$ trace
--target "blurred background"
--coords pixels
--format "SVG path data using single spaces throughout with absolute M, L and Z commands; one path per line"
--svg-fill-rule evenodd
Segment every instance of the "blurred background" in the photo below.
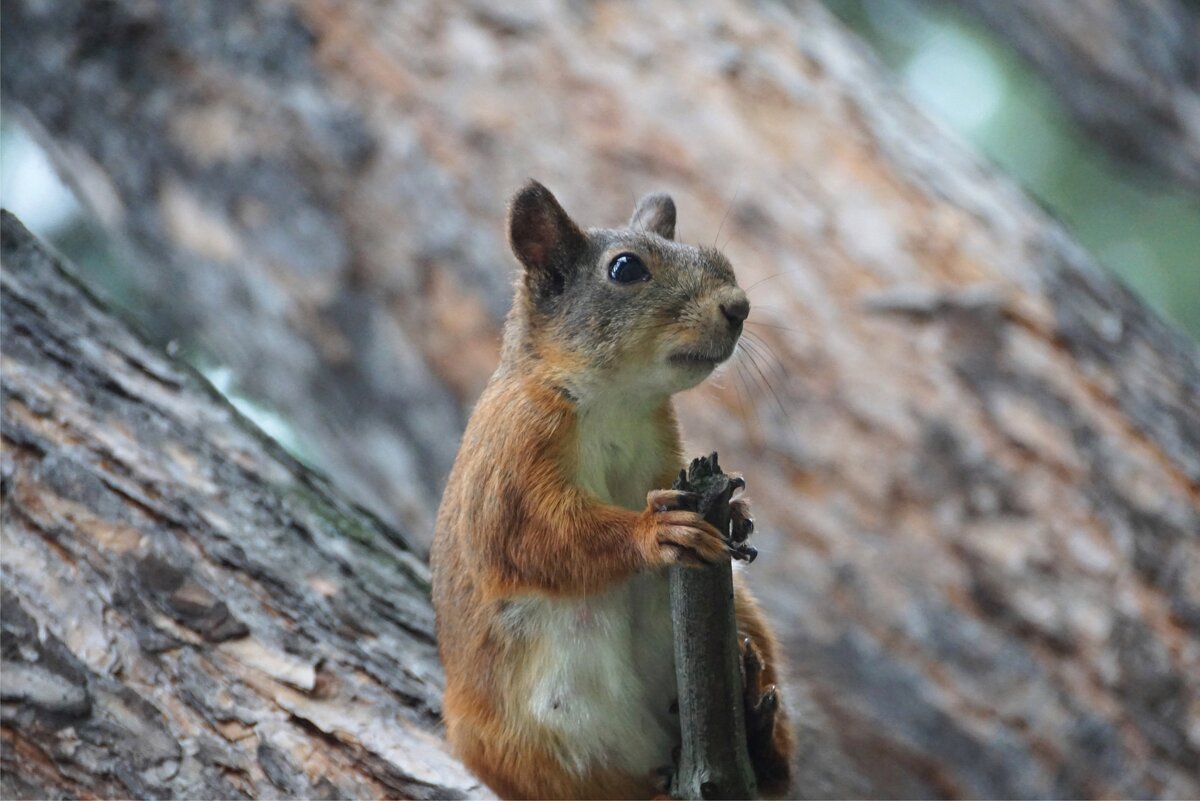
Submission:
M 791 661 L 787 693 L 799 739 L 797 794 L 806 797 L 1192 797 L 1200 791 L 1200 347 L 1200 46 L 1195 3 L 1178 0 L 793 0 L 465 3 L 210 2 L 55 4 L 16 0 L 4 3 L 0 202 L 56 247 L 155 342 L 188 360 L 266 431 L 422 549 L 464 424 L 497 359 L 514 264 L 503 238 L 506 200 L 528 176 L 544 181 L 582 225 L 620 225 L 643 193 L 665 189 L 678 202 L 680 239 L 724 248 L 754 306 L 740 352 L 727 369 L 678 401 L 689 452 L 721 451 L 722 463 L 746 473 L 759 527 L 751 577 Z
M 870 43 L 911 99 L 927 114 L 943 123 L 1008 174 L 1063 222 L 1077 239 L 1159 313 L 1194 338 L 1200 338 L 1200 200 L 1194 187 L 1183 188 L 1153 170 L 1123 161 L 1082 129 L 1043 75 L 1031 68 L 1011 45 L 991 32 L 980 19 L 953 3 L 912 0 L 828 0 L 827 5 Z
M 825 0 L 825 4 L 870 45 L 910 100 L 1007 173 L 1065 223 L 1075 237 L 1161 315 L 1193 338 L 1200 338 L 1200 196 L 1144 166 L 1123 161 L 1080 128 L 1043 77 L 969 11 L 942 0 Z M 0 129 L 0 202 L 20 216 L 34 232 L 50 240 L 124 302 L 132 302 L 110 264 L 110 246 L 103 231 L 90 222 L 33 139 L 14 120 L 6 119 Z

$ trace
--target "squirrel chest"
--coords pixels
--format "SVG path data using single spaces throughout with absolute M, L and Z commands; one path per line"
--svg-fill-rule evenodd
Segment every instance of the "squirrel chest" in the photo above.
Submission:
M 504 623 L 527 646 L 520 651 L 516 697 L 537 724 L 562 735 L 556 738 L 562 762 L 582 774 L 600 764 L 639 776 L 670 763 L 671 750 L 678 740 L 678 719 L 669 711 L 676 694 L 668 582 L 664 569 L 649 569 L 594 595 L 566 599 L 532 594 L 513 601 L 506 610 Z M 615 403 L 612 409 L 584 411 L 580 416 L 576 483 L 605 502 L 638 511 L 664 468 L 663 456 L 656 452 L 659 437 L 648 415 L 635 414 Z
M 575 483 L 607 503 L 639 512 L 645 504 L 646 494 L 672 463 L 667 461 L 669 456 L 660 452 L 661 434 L 650 410 L 630 408 L 616 398 L 603 403 L 580 409 L 576 441 L 576 468 Z

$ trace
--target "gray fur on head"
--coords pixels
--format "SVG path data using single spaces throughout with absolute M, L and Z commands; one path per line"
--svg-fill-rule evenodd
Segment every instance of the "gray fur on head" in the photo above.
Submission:
M 676 210 L 674 202 L 670 196 L 664 193 L 652 193 L 643 197 L 638 203 L 628 225 L 629 229 L 654 233 L 666 239 L 673 240 L 675 235 L 676 217 Z
M 728 323 L 723 310 L 746 302 L 729 262 L 718 250 L 674 242 L 676 213 L 673 201 L 664 193 L 649 194 L 638 204 L 627 228 L 581 230 L 546 187 L 532 180 L 517 193 L 510 206 L 509 233 L 512 249 L 524 268 L 506 339 L 506 351 L 520 358 L 555 358 L 563 383 L 585 397 L 585 384 L 623 386 L 632 392 L 669 394 L 697 383 L 731 353 L 741 329 Z M 609 274 L 615 260 L 623 256 L 640 261 L 649 275 L 643 280 L 622 283 Z

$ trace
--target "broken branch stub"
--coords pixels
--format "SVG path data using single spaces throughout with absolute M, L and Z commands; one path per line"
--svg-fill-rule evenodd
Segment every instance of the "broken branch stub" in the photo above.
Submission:
M 701 568 L 675 567 L 669 571 L 681 735 L 680 757 L 671 788 L 672 797 L 693 799 L 756 798 L 756 783 L 747 748 L 731 561 Z M 741 478 L 723 474 L 715 454 L 697 459 L 674 481 L 673 489 L 695 492 L 701 496 L 699 508 L 705 519 L 730 539 L 730 499 L 734 491 L 745 485 Z M 731 542 L 731 552 L 738 558 L 751 559 L 752 548 Z

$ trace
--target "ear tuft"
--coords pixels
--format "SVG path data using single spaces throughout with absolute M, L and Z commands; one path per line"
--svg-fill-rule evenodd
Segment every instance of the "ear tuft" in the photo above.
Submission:
M 645 196 L 639 202 L 628 225 L 630 229 L 654 233 L 666 239 L 673 240 L 675 235 L 676 213 L 675 205 L 671 197 L 665 193 L 653 193 Z
M 511 200 L 509 214 L 509 240 L 514 254 L 525 267 L 528 274 L 540 284 L 545 279 L 560 287 L 574 259 L 586 243 L 586 237 L 562 208 L 552 193 L 538 181 L 530 180 Z

